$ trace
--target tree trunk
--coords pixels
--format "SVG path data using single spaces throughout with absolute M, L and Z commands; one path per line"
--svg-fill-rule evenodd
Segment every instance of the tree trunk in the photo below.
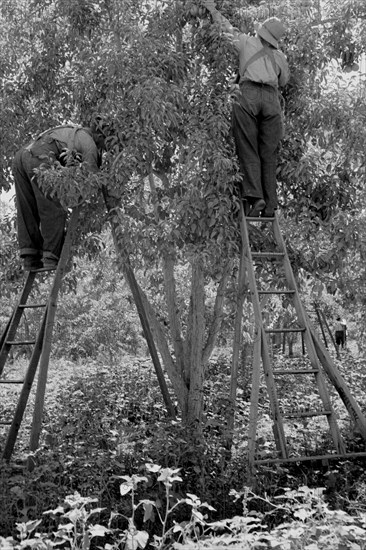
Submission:
M 192 320 L 190 335 L 191 342 L 190 349 L 190 375 L 188 401 L 186 415 L 186 424 L 201 427 L 203 397 L 204 367 L 202 359 L 205 326 L 204 307 L 205 298 L 204 279 L 201 259 L 196 257 L 193 261 L 192 266 L 191 299 L 191 322 Z
M 185 365 L 186 364 L 184 352 L 184 348 L 182 338 L 182 332 L 179 314 L 177 308 L 177 296 L 174 275 L 174 260 L 173 256 L 166 254 L 163 261 L 163 265 L 165 288 L 165 294 L 170 328 L 172 343 L 178 368 L 185 380 L 186 384 L 189 382 L 189 373 L 186 372 Z
M 191 295 L 186 320 L 186 333 L 184 339 L 180 312 L 177 307 L 178 299 L 174 273 L 175 257 L 167 252 L 163 256 L 163 267 L 165 294 L 170 333 L 170 340 L 161 325 L 149 300 L 136 281 L 123 242 L 124 235 L 118 219 L 118 203 L 105 192 L 105 199 L 109 212 L 114 208 L 114 213 L 111 217 L 112 233 L 117 253 L 121 261 L 121 266 L 129 284 L 135 291 L 137 302 L 141 301 L 138 311 L 140 316 L 147 316 L 146 320 L 142 319 L 144 331 L 155 366 L 165 399 L 171 409 L 164 382 L 155 349 L 156 346 L 173 387 L 182 415 L 183 424 L 194 427 L 195 434 L 201 430 L 203 402 L 203 387 L 205 376 L 205 369 L 217 339 L 222 321 L 225 292 L 232 265 L 228 262 L 217 288 L 212 321 L 206 332 L 205 313 L 205 287 L 203 259 L 196 255 L 191 264 L 192 273 L 191 280 Z M 150 180 L 151 189 L 155 192 L 154 180 L 151 175 Z

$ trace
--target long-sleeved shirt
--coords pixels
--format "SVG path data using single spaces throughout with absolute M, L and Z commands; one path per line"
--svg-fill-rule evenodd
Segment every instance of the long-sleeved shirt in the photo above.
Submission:
M 63 149 L 76 150 L 81 156 L 82 162 L 85 163 L 90 171 L 95 173 L 99 170 L 100 162 L 100 154 L 89 130 L 85 128 L 72 126 L 62 126 L 50 129 L 40 135 L 37 139 L 26 147 L 31 152 L 33 156 L 40 156 L 45 154 L 46 150 L 57 152 L 60 154 Z
M 274 58 L 276 69 L 274 67 L 269 54 L 264 50 L 264 55 L 258 58 L 252 63 L 247 64 L 253 56 L 263 49 L 263 44 L 261 40 L 258 36 L 252 36 L 241 32 L 228 21 L 218 10 L 212 13 L 214 21 L 220 24 L 225 36 L 230 40 L 238 51 L 239 55 L 239 73 L 242 80 L 248 80 L 260 83 L 269 84 L 276 87 L 285 85 L 289 79 L 289 72 L 288 63 L 285 55 L 280 50 L 270 47 Z

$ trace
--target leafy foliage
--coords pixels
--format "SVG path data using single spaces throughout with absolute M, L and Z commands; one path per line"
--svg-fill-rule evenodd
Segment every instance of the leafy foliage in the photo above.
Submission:
M 359 528 L 363 530 L 364 495 L 366 483 L 362 462 L 336 461 L 325 464 L 294 464 L 266 467 L 258 471 L 255 493 L 242 492 L 246 482 L 246 437 L 244 428 L 248 421 L 249 401 L 244 372 L 240 376 L 234 443 L 231 456 L 225 447 L 225 396 L 230 357 L 223 354 L 210 364 L 205 391 L 207 422 L 203 438 L 195 440 L 191 433 L 177 422 L 166 419 L 159 388 L 149 361 L 123 356 L 119 362 L 59 362 L 52 367 L 46 404 L 44 429 L 41 447 L 35 454 L 23 455 L 21 450 L 27 447 L 27 430 L 22 431 L 14 464 L 1 466 L 0 532 L 3 537 L 15 537 L 15 522 L 22 525 L 24 538 L 37 531 L 42 539 L 57 531 L 53 517 L 71 513 L 73 507 L 62 503 L 77 491 L 80 496 L 71 497 L 82 521 L 62 530 L 66 540 L 75 529 L 76 540 L 81 540 L 85 530 L 107 536 L 103 543 L 116 544 L 131 528 L 131 482 L 136 479 L 135 505 L 142 502 L 135 511 L 134 524 L 137 531 L 146 531 L 152 538 L 162 536 L 161 523 L 150 506 L 156 506 L 166 528 L 182 544 L 193 545 L 197 537 L 214 537 L 213 542 L 252 540 L 251 544 L 264 538 L 280 544 L 299 544 L 301 540 L 325 545 L 334 541 L 352 541 Z M 364 407 L 364 361 L 347 356 L 347 365 L 342 371 L 355 397 Z M 294 446 L 317 440 L 323 452 L 327 443 L 318 437 L 318 428 L 310 424 L 289 435 Z M 170 488 L 171 495 L 167 501 L 166 488 L 154 476 L 163 471 L 174 471 L 182 480 Z M 359 445 L 358 437 L 339 407 L 338 414 L 342 430 L 356 450 Z M 272 436 L 269 423 L 263 413 L 258 436 L 263 452 Z M 298 392 L 298 402 L 304 391 L 310 401 L 313 395 L 293 384 L 289 377 L 285 392 Z M 190 517 L 190 508 L 207 501 L 214 510 L 204 507 Z M 161 469 L 146 475 L 145 464 L 161 464 Z M 41 524 L 36 523 L 46 510 L 57 510 L 56 514 L 46 514 Z M 100 511 L 89 517 L 89 503 Z M 130 488 L 121 496 L 121 482 Z M 165 518 L 166 505 L 172 512 Z M 334 528 L 337 523 L 350 527 Z M 309 489 L 300 488 L 305 482 Z M 61 523 L 70 524 L 66 517 Z
M 95 195 L 101 189 L 110 203 L 110 218 L 121 255 L 128 255 L 133 268 L 161 270 L 156 280 L 164 280 L 165 307 L 160 299 L 158 317 L 169 320 L 169 331 L 160 325 L 160 354 L 165 348 L 164 361 L 184 412 L 196 398 L 189 394 L 196 383 L 188 384 L 200 365 L 201 372 L 219 331 L 229 262 L 236 262 L 239 238 L 236 218 L 239 196 L 239 174 L 230 132 L 231 82 L 237 63 L 235 52 L 203 7 L 190 1 L 166 3 L 155 2 L 121 3 L 113 1 L 70 2 L 34 0 L 30 3 L 19 2 L 3 4 L 2 10 L 1 64 L 3 89 L 2 108 L 7 117 L 2 162 L 4 179 L 8 179 L 11 156 L 24 140 L 47 126 L 71 120 L 85 125 L 97 120 L 105 135 L 107 151 L 101 176 L 89 178 L 80 165 L 66 168 L 54 165 L 41 176 L 44 185 L 57 188 L 60 199 L 67 207 L 83 201 L 86 207 L 79 239 L 102 230 L 106 216 L 101 202 Z M 362 74 L 347 72 L 364 54 L 364 9 L 361 2 L 328 0 L 323 6 L 312 0 L 293 4 L 274 2 L 267 6 L 253 2 L 241 6 L 218 0 L 218 9 L 248 32 L 254 31 L 255 22 L 276 14 L 289 26 L 284 48 L 290 62 L 292 78 L 284 91 L 286 128 L 278 173 L 285 235 L 296 250 L 293 262 L 332 289 L 341 276 L 343 289 L 350 285 L 345 261 L 364 256 L 364 244 L 359 228 L 364 219 L 359 214 L 359 224 L 352 218 L 365 202 L 362 186 L 365 118 Z M 198 331 L 194 328 L 190 305 L 201 284 L 216 286 L 215 322 L 211 322 L 211 304 L 204 300 L 194 303 L 201 308 L 196 318 L 202 320 Z M 185 300 L 186 288 L 177 288 L 174 271 L 190 268 L 191 300 Z M 175 369 L 186 383 L 183 387 L 172 374 Z M 179 353 L 180 342 L 188 353 Z M 187 360 L 195 349 L 195 360 Z M 359 291 L 352 296 L 363 299 Z
M 123 284 L 99 270 L 99 261 L 115 269 L 105 253 L 105 210 L 99 195 L 91 197 L 92 192 L 102 189 L 113 202 L 110 220 L 117 225 L 116 238 L 140 275 L 166 344 L 165 364 L 177 370 L 184 384 L 174 387 L 178 399 L 193 386 L 190 379 L 201 369 L 200 385 L 195 388 L 202 404 L 203 434 L 199 440 L 183 427 L 165 420 L 157 390 L 146 377 L 122 390 L 125 372 L 104 370 L 88 380 L 75 381 L 75 386 L 60 395 L 61 409 L 47 410 L 47 437 L 31 474 L 5 471 L 3 481 L 11 480 L 4 494 L 8 511 L 1 521 L 11 523 L 13 513 L 21 523 L 36 522 L 20 528 L 25 546 L 28 534 L 39 528 L 38 519 L 44 509 L 77 490 L 85 494 L 74 508 L 81 510 L 91 494 L 113 509 L 120 503 L 116 476 L 135 476 L 147 459 L 168 468 L 182 468 L 183 491 L 193 494 L 197 489 L 217 509 L 220 520 L 233 510 L 227 487 L 242 491 L 246 446 L 240 428 L 248 423 L 248 372 L 238 388 L 244 399 L 239 406 L 233 461 L 228 463 L 225 426 L 228 361 L 219 362 L 220 373 L 214 380 L 207 361 L 218 333 L 216 320 L 224 321 L 230 337 L 233 314 L 233 279 L 228 283 L 227 269 L 236 264 L 239 238 L 236 218 L 238 203 L 238 170 L 230 134 L 230 86 L 236 63 L 234 52 L 203 9 L 190 2 L 70 1 L 20 0 L 2 3 L 0 44 L 2 148 L 1 165 L 3 188 L 9 186 L 11 159 L 16 148 L 45 127 L 72 120 L 86 125 L 98 118 L 107 137 L 103 173 L 89 180 L 81 166 L 51 166 L 43 176 L 48 186 L 55 182 L 65 206 L 72 206 L 81 199 L 85 204 L 79 246 L 84 244 L 97 266 L 87 274 L 83 258 L 77 261 L 77 284 L 71 272 L 67 278 L 78 294 L 64 294 L 55 339 L 55 354 L 87 360 L 84 370 L 95 368 L 91 358 L 100 364 L 118 360 L 122 351 L 141 351 L 142 344 Z M 361 321 L 365 304 L 364 269 L 364 173 L 365 111 L 363 75 L 351 72 L 365 49 L 365 10 L 362 0 L 327 1 L 323 6 L 310 0 L 293 4 L 272 2 L 269 7 L 253 2 L 244 6 L 218 1 L 222 13 L 252 31 L 256 20 L 275 14 L 285 19 L 290 29 L 284 46 L 291 65 L 292 79 L 284 91 L 286 126 L 278 173 L 282 209 L 281 225 L 293 251 L 292 258 L 304 286 L 336 293 L 337 308 L 351 304 Z M 300 544 L 331 544 L 337 517 L 307 490 L 287 496 L 300 514 L 291 527 L 278 528 L 275 535 L 288 549 Z M 4 290 L 19 280 L 18 263 L 14 256 L 15 225 L 8 217 L 1 226 Z M 265 510 L 264 517 L 252 522 L 234 519 L 224 525 L 239 537 L 257 536 L 256 544 L 264 544 L 259 524 L 274 517 Z M 344 516 L 346 526 L 334 543 L 357 544 L 352 538 L 363 522 Z M 299 470 L 270 471 L 262 487 L 272 475 L 274 494 L 286 475 L 299 476 Z M 362 375 L 362 365 L 356 365 L 352 382 L 356 395 Z M 310 424 L 303 430 L 304 440 L 311 442 L 317 430 Z M 272 436 L 264 415 L 261 436 L 264 444 Z M 314 516 L 321 508 L 322 528 L 314 534 Z M 351 480 L 353 496 L 363 489 Z M 219 290 L 227 300 L 224 316 Z M 347 468 L 337 468 L 338 482 Z M 346 504 L 357 513 L 359 503 Z M 306 478 L 313 479 L 311 471 L 304 469 Z M 109 292 L 100 293 L 100 281 Z M 316 441 L 323 450 L 328 442 Z M 151 487 L 142 496 L 149 500 Z M 267 543 L 276 544 L 269 533 Z M 188 534 L 184 544 L 192 545 Z M 192 323 L 199 316 L 200 326 Z

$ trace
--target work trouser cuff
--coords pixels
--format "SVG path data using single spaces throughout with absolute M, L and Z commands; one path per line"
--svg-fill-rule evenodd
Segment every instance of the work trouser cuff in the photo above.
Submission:
M 21 248 L 20 251 L 20 257 L 22 258 L 26 256 L 36 256 L 41 257 L 42 255 L 42 251 L 32 248 Z
M 51 252 L 47 251 L 44 251 L 43 254 L 43 258 L 51 259 L 54 260 L 58 260 L 59 258 L 59 257 Z

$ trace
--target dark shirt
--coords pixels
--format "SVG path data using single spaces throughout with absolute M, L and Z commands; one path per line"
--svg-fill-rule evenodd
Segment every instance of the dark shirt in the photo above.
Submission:
M 95 142 L 89 130 L 86 128 L 71 126 L 60 126 L 46 131 L 42 134 L 34 141 L 29 144 L 26 148 L 30 151 L 32 155 L 41 158 L 52 152 L 58 157 L 64 149 L 74 150 L 80 153 L 82 162 L 86 164 L 89 170 L 94 173 L 98 171 L 100 166 L 100 154 Z

